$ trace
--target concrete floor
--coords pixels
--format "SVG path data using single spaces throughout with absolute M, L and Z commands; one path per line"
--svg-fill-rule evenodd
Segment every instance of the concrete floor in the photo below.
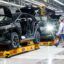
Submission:
M 62 48 L 59 46 L 60 47 L 50 46 L 41 46 L 40 49 L 26 53 L 15 56 L 8 59 L 4 58 L 0 58 L 0 64 L 64 64 L 64 55 L 62 54 L 60 55 L 59 53 L 64 53 L 64 48 Z

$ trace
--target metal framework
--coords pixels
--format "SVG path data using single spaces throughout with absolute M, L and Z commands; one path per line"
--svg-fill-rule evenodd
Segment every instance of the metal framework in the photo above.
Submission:
M 20 7 L 18 8 L 23 7 L 23 5 L 19 5 L 14 3 L 4 1 L 0 1 L 0 5 L 4 5 L 11 6 Z
M 31 3 L 32 5 L 39 6 L 46 6 L 46 5 L 37 1 L 33 0 L 25 0 L 25 3 Z

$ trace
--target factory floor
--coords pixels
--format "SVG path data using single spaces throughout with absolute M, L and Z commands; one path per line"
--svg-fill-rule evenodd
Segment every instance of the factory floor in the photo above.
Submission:
M 0 58 L 0 64 L 64 64 L 64 48 L 60 47 L 62 46 L 57 47 L 53 46 L 40 46 L 40 49 L 33 51 L 22 54 L 14 56 L 10 58 Z

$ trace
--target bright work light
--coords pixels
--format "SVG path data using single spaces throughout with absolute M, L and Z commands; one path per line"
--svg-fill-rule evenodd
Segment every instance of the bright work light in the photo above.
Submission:
M 54 30 L 54 25 L 49 25 L 49 23 L 46 27 L 46 30 L 49 32 L 53 32 Z

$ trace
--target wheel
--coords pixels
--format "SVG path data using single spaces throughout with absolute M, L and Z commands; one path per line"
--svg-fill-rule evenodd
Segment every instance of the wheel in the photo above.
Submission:
M 16 49 L 19 45 L 19 37 L 17 33 L 16 32 L 12 32 L 14 33 L 11 33 L 11 44 L 9 44 L 9 47 L 12 49 Z
M 35 39 L 32 41 L 36 44 L 38 44 L 40 41 L 40 35 L 39 31 L 36 31 L 35 35 Z

